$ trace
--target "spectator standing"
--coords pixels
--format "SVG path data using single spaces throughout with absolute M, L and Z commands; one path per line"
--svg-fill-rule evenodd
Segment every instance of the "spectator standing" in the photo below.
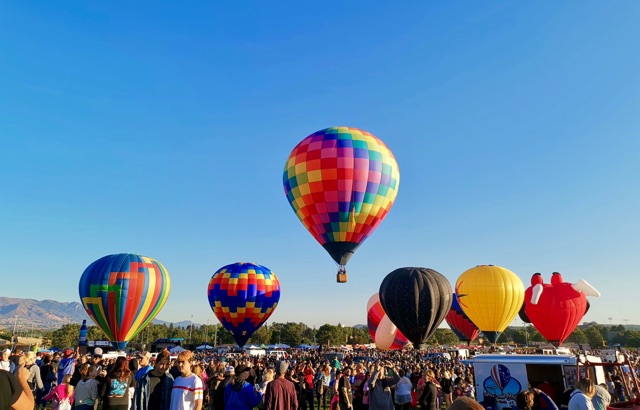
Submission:
M 170 365 L 170 352 L 165 349 L 158 354 L 152 370 L 147 372 L 141 378 L 137 380 L 132 403 L 132 410 L 170 410 L 171 404 L 172 389 L 174 382 L 173 376 L 168 372 Z
M 261 392 L 256 390 L 251 384 L 246 381 L 250 374 L 251 368 L 246 365 L 242 364 L 235 368 L 235 376 L 230 384 L 227 385 L 225 389 L 225 410 L 251 410 L 258 405 L 262 396 Z
M 97 374 L 96 367 L 88 363 L 85 363 L 79 366 L 80 379 L 75 386 L 74 393 L 75 410 L 93 410 L 99 396 L 98 393 L 98 383 L 95 378 Z
M 277 371 L 277 378 L 271 382 L 266 386 L 264 401 L 264 410 L 298 410 L 298 402 L 295 389 L 293 383 L 285 378 L 289 367 L 289 362 L 283 361 L 278 364 Z
M 592 403 L 592 399 L 595 394 L 595 387 L 592 381 L 589 379 L 582 378 L 584 379 L 580 379 L 577 385 L 577 389 L 572 392 L 568 407 L 569 410 L 593 410 L 594 408 Z
M 99 393 L 102 400 L 102 410 L 128 410 L 130 397 L 130 387 L 135 387 L 135 382 L 133 374 L 130 369 L 126 357 L 119 356 L 105 377 L 100 380 Z
M 175 379 L 171 392 L 171 401 L 170 410 L 201 410 L 203 403 L 203 385 L 201 379 L 192 372 L 191 366 L 191 362 L 193 358 L 193 352 L 186 350 L 178 354 L 177 361 L 177 367 L 180 372 L 180 376 Z

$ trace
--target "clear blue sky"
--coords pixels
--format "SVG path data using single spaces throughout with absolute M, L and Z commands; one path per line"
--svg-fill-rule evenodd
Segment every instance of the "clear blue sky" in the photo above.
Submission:
M 219 267 L 237 261 L 252 261 L 270 267 L 282 281 L 282 298 L 271 321 L 301 321 L 313 325 L 366 323 L 366 303 L 387 273 L 401 266 L 426 266 L 440 271 L 454 284 L 460 273 L 478 264 L 497 264 L 513 270 L 527 286 L 532 273 L 560 271 L 568 281 L 585 278 L 602 293 L 584 320 L 640 323 L 637 305 L 640 217 L 640 1 L 606 2 L 415 1 L 411 2 L 135 2 L 3 2 L 0 7 L 0 264 L 1 296 L 78 301 L 77 282 L 85 267 L 103 255 L 124 252 L 140 253 L 160 260 L 170 272 L 173 290 L 158 319 L 215 323 L 205 295 L 209 278 Z M 309 133 L 333 125 L 357 126 L 375 134 L 392 149 L 400 166 L 401 180 L 397 202 L 376 232 L 361 247 L 348 265 L 349 284 L 335 284 L 336 265 L 298 221 L 286 200 L 282 185 L 282 169 L 291 149 Z

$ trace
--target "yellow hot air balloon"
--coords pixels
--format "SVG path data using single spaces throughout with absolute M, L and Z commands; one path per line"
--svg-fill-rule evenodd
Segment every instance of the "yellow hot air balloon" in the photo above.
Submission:
M 483 333 L 488 340 L 494 343 L 515 317 L 522 306 L 524 299 L 524 285 L 518 276 L 508 269 L 492 265 L 481 265 L 470 269 L 461 274 L 456 283 L 455 290 L 461 308 L 470 319 Z

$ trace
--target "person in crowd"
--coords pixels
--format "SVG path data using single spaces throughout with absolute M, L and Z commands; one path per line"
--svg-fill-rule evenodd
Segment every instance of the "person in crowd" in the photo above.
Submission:
M 321 405 L 325 408 L 328 406 L 331 399 L 331 391 L 330 387 L 331 379 L 331 367 L 325 363 L 321 368 L 317 375 L 316 388 L 316 392 L 318 404 L 318 410 L 321 410 Z
M 247 381 L 250 374 L 251 368 L 245 364 L 241 364 L 235 368 L 235 375 L 231 383 L 226 386 L 225 391 L 225 410 L 251 410 L 258 405 L 263 394 Z
M 192 372 L 191 363 L 193 359 L 193 352 L 186 350 L 179 353 L 177 357 L 177 364 L 180 374 L 174 381 L 171 393 L 171 403 L 170 410 L 201 410 L 203 403 L 203 387 L 202 380 Z
M 44 384 L 41 375 L 40 367 L 37 366 L 36 361 L 36 354 L 30 350 L 24 357 L 24 366 L 29 372 L 28 383 L 31 390 L 36 393 L 44 390 Z
M 37 410 L 41 407 L 42 409 L 46 408 L 47 402 L 43 399 L 46 394 L 48 394 L 52 387 L 52 386 L 57 380 L 56 372 L 51 364 L 51 355 L 45 354 L 42 358 L 42 363 L 40 367 L 41 378 L 43 381 L 44 388 L 36 393 L 35 404 Z
M 10 372 L 4 369 L 0 370 L 0 409 L 23 410 L 33 410 L 35 401 L 32 392 L 29 388 L 27 380 L 29 376 L 29 371 L 25 368 L 21 368 L 17 371 L 17 375 Z
M 93 410 L 99 397 L 98 392 L 98 383 L 95 378 L 97 375 L 97 368 L 89 363 L 84 363 L 79 366 L 80 379 L 75 386 L 74 393 L 75 410 Z
M 435 374 L 432 369 L 425 370 L 423 390 L 418 400 L 419 404 L 423 410 L 437 410 L 438 406 L 438 390 L 434 382 L 435 378 Z
M 350 380 L 351 372 L 351 368 L 345 367 L 343 371 L 343 375 L 338 382 L 338 402 L 340 410 L 353 410 L 353 397 L 351 384 Z
M 15 363 L 11 360 L 10 359 L 11 351 L 10 349 L 6 349 L 2 351 L 2 358 L 0 361 L 0 370 L 4 370 L 9 372 L 11 373 L 15 373 L 16 369 Z
M 76 351 L 76 354 L 74 356 L 74 351 L 71 347 L 63 350 L 63 355 L 58 364 L 57 377 L 58 375 L 58 384 L 62 384 L 63 376 L 69 375 L 73 375 L 75 369 L 76 359 L 79 355 L 79 351 Z
M 154 369 L 154 368 L 151 364 L 151 353 L 147 351 L 142 351 L 137 355 L 138 361 L 139 366 L 135 374 L 135 378 L 136 382 L 146 375 L 146 373 Z
M 267 385 L 264 396 L 264 410 L 298 410 L 298 402 L 294 384 L 285 378 L 285 377 L 288 372 L 289 364 L 287 361 L 281 361 L 276 368 L 278 377 Z
M 82 377 L 80 373 L 80 368 L 81 370 L 82 365 L 88 363 L 90 360 L 90 355 L 81 355 L 78 359 L 76 363 L 72 377 L 70 381 L 71 385 L 75 387 Z
M 63 376 L 61 383 L 51 390 L 43 399 L 47 401 L 52 400 L 52 410 L 71 410 L 74 400 L 74 387 L 69 383 L 73 374 L 70 373 Z
M 378 363 L 375 370 L 369 379 L 368 383 L 369 385 L 368 399 L 369 409 L 372 410 L 394 410 L 394 405 L 391 388 L 399 382 L 400 378 L 394 368 L 387 363 L 387 367 L 382 363 Z
M 170 355 L 169 350 L 165 349 L 158 354 L 152 370 L 145 373 L 141 378 L 137 380 L 132 402 L 132 410 L 170 410 L 171 406 L 171 398 L 174 381 L 173 376 L 168 372 L 170 364 Z
M 475 399 L 475 390 L 473 380 L 471 376 L 466 376 L 464 377 L 465 387 L 465 395 L 470 398 Z
M 592 403 L 595 410 L 606 410 L 611 402 L 611 396 L 609 392 L 605 383 L 601 383 L 600 385 L 595 385 L 595 394 L 592 398 Z
M 225 401 L 224 397 L 226 388 L 232 381 L 235 375 L 235 368 L 230 365 L 225 368 L 224 378 L 218 385 L 215 392 L 214 401 L 214 410 L 225 410 Z
M 398 372 L 399 380 L 395 386 L 395 398 L 396 410 L 408 410 L 412 400 L 411 393 L 412 389 L 412 385 L 411 380 L 407 377 L 404 369 L 400 369 Z
M 576 391 L 575 389 L 572 394 L 568 405 L 568 410 L 594 410 L 592 399 L 595 394 L 595 388 L 594 384 L 591 380 L 586 378 L 581 378 L 578 382 Z
M 535 395 L 533 391 L 529 390 L 525 390 L 520 392 L 516 395 L 515 402 L 516 400 L 516 406 L 512 407 L 512 410 L 533 410 L 535 405 Z
M 441 377 L 439 381 L 440 383 L 443 398 L 447 407 L 452 403 L 453 399 L 453 392 L 454 386 L 452 381 L 451 374 L 448 370 L 444 370 Z M 457 396 L 459 397 L 463 394 L 462 393 Z
M 95 366 L 98 373 L 99 374 L 101 373 L 104 368 L 102 359 L 103 357 L 103 351 L 100 347 L 96 347 L 93 352 L 91 356 L 91 358 L 90 363 Z
M 128 410 L 130 398 L 130 387 L 135 387 L 135 381 L 134 376 L 129 367 L 126 357 L 120 356 L 110 368 L 106 376 L 100 379 L 99 388 L 99 394 L 102 399 L 102 410 Z

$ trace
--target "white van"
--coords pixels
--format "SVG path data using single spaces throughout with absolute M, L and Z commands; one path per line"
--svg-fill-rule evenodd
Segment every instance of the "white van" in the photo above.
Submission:
M 276 360 L 280 360 L 285 359 L 287 354 L 285 351 L 279 350 L 272 350 L 268 352 L 268 354 L 269 356 L 277 358 L 276 359 Z
M 512 408 L 515 404 L 515 397 L 518 393 L 531 387 L 536 387 L 539 383 L 547 381 L 555 387 L 559 395 L 570 386 L 575 386 L 581 377 L 588 377 L 597 384 L 605 382 L 603 366 L 586 367 L 582 365 L 577 366 L 577 357 L 565 355 L 517 355 L 483 354 L 474 357 L 473 362 L 477 400 L 486 408 L 491 407 L 495 409 Z M 602 363 L 598 357 L 587 356 L 588 361 L 594 363 Z
M 119 357 L 126 357 L 127 355 L 127 353 L 123 351 L 113 351 L 109 352 L 103 353 L 102 358 L 105 359 L 109 359 L 114 360 Z

